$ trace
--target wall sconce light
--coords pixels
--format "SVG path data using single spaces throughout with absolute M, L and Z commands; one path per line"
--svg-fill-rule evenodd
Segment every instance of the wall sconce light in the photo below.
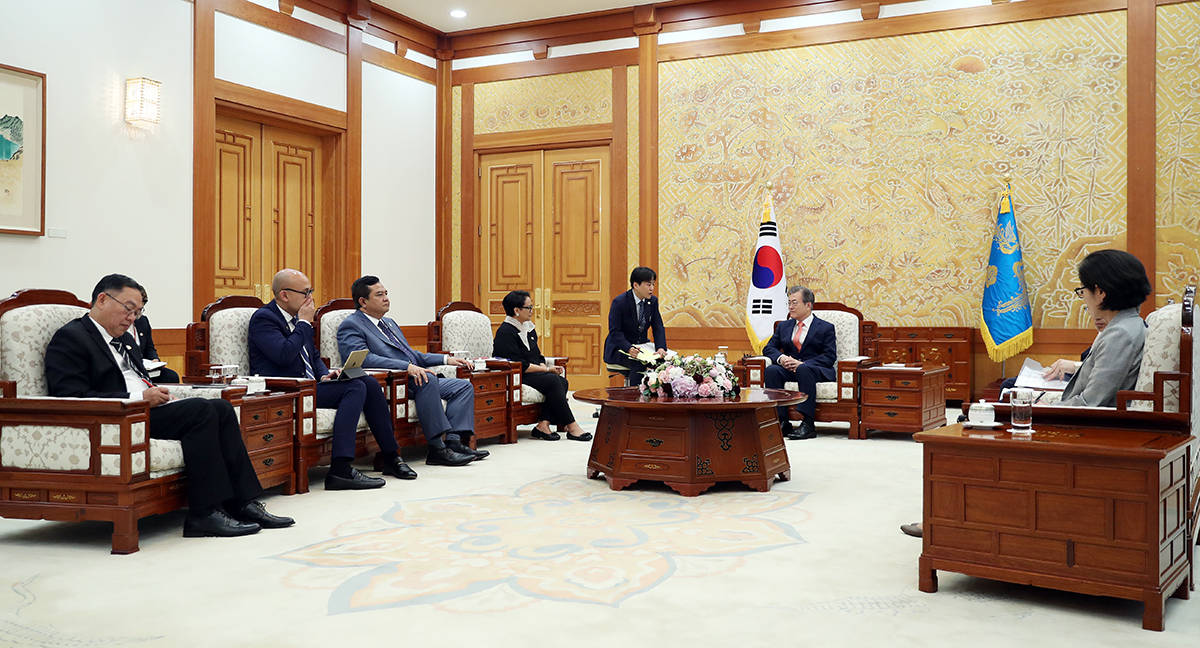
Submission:
M 126 83 L 125 116 L 126 122 L 133 126 L 141 128 L 147 128 L 159 122 L 160 82 L 145 78 L 129 78 Z

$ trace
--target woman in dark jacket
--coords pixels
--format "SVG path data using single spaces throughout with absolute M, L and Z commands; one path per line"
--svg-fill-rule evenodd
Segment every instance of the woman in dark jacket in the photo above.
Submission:
M 550 425 L 554 424 L 572 440 L 590 441 L 593 434 L 583 431 L 575 419 L 567 401 L 568 383 L 562 367 L 549 365 L 539 350 L 537 333 L 531 321 L 533 311 L 532 299 L 527 291 L 512 291 L 502 300 L 507 316 L 496 332 L 493 350 L 495 356 L 522 363 L 522 381 L 546 396 L 541 408 L 541 417 L 532 433 L 533 437 L 546 440 L 557 440 L 561 438 L 559 434 L 550 430 Z

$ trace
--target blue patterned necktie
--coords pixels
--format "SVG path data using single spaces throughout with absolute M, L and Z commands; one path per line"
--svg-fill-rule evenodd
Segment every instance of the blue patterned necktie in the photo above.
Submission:
M 399 347 L 407 358 L 408 362 L 421 366 L 416 357 L 409 347 L 394 334 L 390 330 L 381 318 L 378 324 L 379 327 L 386 337 L 394 344 Z
M 303 344 L 301 348 L 301 356 L 305 366 L 305 377 L 309 379 L 315 379 L 315 375 L 313 369 L 312 364 L 307 351 L 307 344 Z M 293 317 L 291 321 L 292 330 L 294 331 L 299 322 L 298 317 Z

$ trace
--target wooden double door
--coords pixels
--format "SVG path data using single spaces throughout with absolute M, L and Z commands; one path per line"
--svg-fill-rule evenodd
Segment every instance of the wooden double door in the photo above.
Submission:
M 568 376 L 573 390 L 608 385 L 608 380 L 602 355 L 610 303 L 606 275 L 609 252 L 609 149 L 605 147 L 582 148 L 490 154 L 480 156 L 481 216 L 479 255 L 480 283 L 476 288 L 481 309 L 488 313 L 496 327 L 506 317 L 501 300 L 512 290 L 529 290 L 534 304 L 534 318 L 543 355 L 569 357 Z
M 272 299 L 270 284 L 275 273 L 284 267 L 303 271 L 317 288 L 322 287 L 321 250 L 321 231 L 323 195 L 322 137 L 218 114 L 217 118 L 215 267 L 214 288 L 216 298 L 233 294 L 253 294 L 265 301 Z

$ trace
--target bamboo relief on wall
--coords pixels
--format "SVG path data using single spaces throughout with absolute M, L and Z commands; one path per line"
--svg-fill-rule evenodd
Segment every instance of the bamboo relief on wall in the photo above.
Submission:
M 1071 292 L 1078 260 L 1096 248 L 1125 246 L 1126 126 L 1126 35 L 1124 11 L 1075 17 L 663 63 L 660 68 L 660 289 L 668 326 L 741 326 L 750 264 L 765 183 L 772 182 L 789 282 L 809 284 L 820 300 L 843 301 L 884 325 L 974 326 L 995 215 L 995 188 L 1011 173 L 1036 327 L 1086 327 L 1082 307 Z

